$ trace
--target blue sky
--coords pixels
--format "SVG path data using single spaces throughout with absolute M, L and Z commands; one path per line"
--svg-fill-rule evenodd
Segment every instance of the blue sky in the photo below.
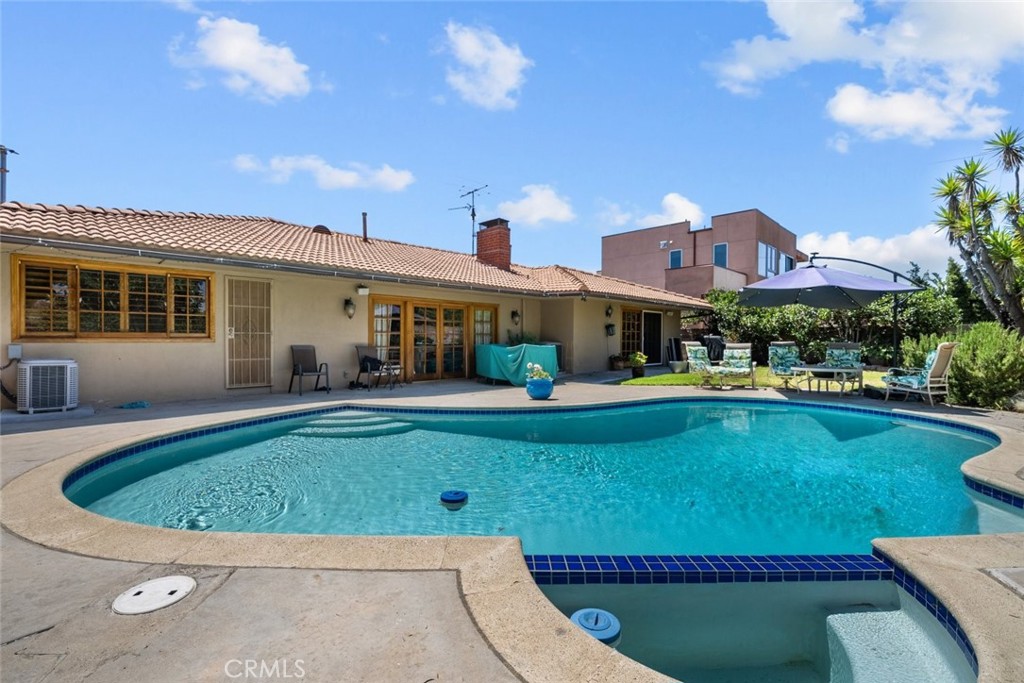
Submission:
M 472 229 L 464 191 L 487 185 L 476 197 L 477 221 L 501 216 L 511 220 L 514 261 L 528 265 L 559 264 L 597 270 L 602 235 L 686 219 L 703 226 L 714 215 L 757 207 L 798 235 L 801 250 L 868 260 L 903 271 L 911 260 L 941 272 L 950 249 L 930 224 L 937 204 L 931 195 L 937 180 L 965 158 L 984 155 L 983 141 L 1001 128 L 1024 125 L 1024 3 L 1020 2 L 584 2 L 400 3 L 308 2 L 5 2 L 0 7 L 2 47 L 2 143 L 20 154 L 9 157 L 8 200 L 261 216 L 358 233 L 365 210 L 372 236 L 469 252 Z

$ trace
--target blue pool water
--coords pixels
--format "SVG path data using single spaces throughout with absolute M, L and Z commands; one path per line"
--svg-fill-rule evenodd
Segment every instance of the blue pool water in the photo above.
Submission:
M 218 531 L 410 535 L 519 535 L 526 553 L 631 554 L 869 553 L 872 537 L 978 533 L 978 516 L 958 470 L 962 462 L 992 448 L 996 442 L 979 435 L 889 416 L 766 403 L 708 403 L 680 402 L 568 413 L 551 411 L 501 416 L 355 413 L 346 411 L 236 430 L 152 449 L 100 468 L 74 481 L 65 492 L 72 501 L 100 515 L 157 526 Z M 454 513 L 438 504 L 441 491 L 461 488 L 469 493 L 469 504 Z

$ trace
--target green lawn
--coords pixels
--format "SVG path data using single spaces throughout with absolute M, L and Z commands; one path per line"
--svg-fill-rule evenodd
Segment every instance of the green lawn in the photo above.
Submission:
M 627 378 L 618 383 L 626 385 L 649 386 L 700 386 L 702 382 L 701 375 L 689 373 L 664 373 L 653 376 L 647 376 L 639 378 Z M 780 387 L 784 384 L 781 379 L 769 373 L 768 367 L 757 367 L 756 372 L 756 386 L 760 388 L 769 388 Z M 884 372 L 865 370 L 863 374 L 864 384 L 879 387 L 883 386 L 880 379 Z M 724 383 L 736 386 L 749 386 L 749 378 L 735 377 L 726 379 Z

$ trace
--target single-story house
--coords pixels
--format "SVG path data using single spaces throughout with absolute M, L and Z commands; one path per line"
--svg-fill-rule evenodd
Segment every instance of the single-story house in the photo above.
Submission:
M 314 344 L 319 362 L 328 362 L 334 389 L 347 386 L 357 375 L 356 344 L 376 347 L 379 357 L 401 362 L 405 381 L 475 377 L 474 345 L 526 338 L 560 344 L 560 370 L 577 373 L 607 369 L 609 355 L 642 349 L 654 363 L 661 362 L 668 337 L 678 336 L 680 316 L 711 308 L 703 300 L 564 266 L 527 267 L 512 263 L 509 222 L 500 218 L 481 223 L 475 255 L 375 238 L 368 234 L 365 213 L 362 234 L 337 233 L 322 225 L 309 227 L 266 218 L 8 202 L 0 206 L 0 244 L 4 274 L 1 295 L 3 319 L 0 347 L 5 363 L 20 350 L 24 359 L 74 359 L 78 366 L 80 401 L 94 404 L 223 397 L 253 391 L 287 392 L 292 370 L 291 345 Z M 17 385 L 12 367 L 2 375 L 5 387 Z

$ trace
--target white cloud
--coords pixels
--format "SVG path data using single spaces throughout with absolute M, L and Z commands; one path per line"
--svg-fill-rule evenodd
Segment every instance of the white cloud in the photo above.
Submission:
M 613 228 L 621 227 L 629 223 L 633 219 L 634 213 L 624 208 L 620 204 L 603 200 L 599 200 L 599 210 L 597 215 L 597 219 L 603 226 Z
M 287 97 L 303 97 L 309 93 L 311 86 L 307 73 L 310 67 L 300 62 L 288 46 L 271 44 L 261 33 L 259 26 L 224 17 L 201 16 L 197 21 L 198 36 L 190 51 L 183 54 L 178 52 L 180 40 L 173 41 L 169 49 L 172 63 L 180 67 L 194 69 L 214 69 L 223 72 L 222 83 L 233 92 L 271 103 Z
M 661 202 L 662 212 L 658 214 L 650 214 L 641 218 L 636 222 L 642 227 L 651 227 L 688 221 L 693 225 L 699 225 L 703 220 L 705 216 L 703 209 L 696 203 L 677 193 L 673 192 L 664 196 Z
M 833 119 L 874 140 L 905 137 L 919 143 L 952 138 L 973 138 L 989 134 L 1000 126 L 1006 110 L 978 105 L 975 98 L 999 93 L 998 74 L 1005 64 L 1019 63 L 1024 57 L 1024 3 L 1000 1 L 879 3 L 871 7 L 882 19 L 869 24 L 862 4 L 853 0 L 837 2 L 800 2 L 769 0 L 765 7 L 780 37 L 759 36 L 734 42 L 726 59 L 710 66 L 717 74 L 720 86 L 738 94 L 755 95 L 761 83 L 817 62 L 847 61 L 880 73 L 884 84 L 875 91 L 856 83 L 839 84 L 826 110 Z
M 954 95 L 943 97 L 920 88 L 903 92 L 892 91 L 876 94 L 859 85 L 848 84 L 837 89 L 835 96 L 829 100 L 826 108 L 832 119 L 855 129 L 868 139 L 875 140 L 904 137 L 920 143 L 927 143 L 933 140 L 955 137 L 961 134 L 971 137 L 983 136 L 997 129 L 1005 110 L 993 107 L 983 107 L 971 104 Z
M 943 232 L 933 225 L 927 225 L 915 229 L 908 233 L 882 238 L 867 236 L 852 238 L 849 232 L 838 232 L 827 234 L 814 232 L 798 237 L 797 247 L 809 255 L 815 251 L 824 256 L 850 258 L 864 261 L 906 274 L 912 261 L 924 269 L 944 275 L 949 257 L 959 260 L 959 255 L 955 248 L 949 245 Z M 845 262 L 824 260 L 818 264 L 862 273 L 884 279 L 889 279 L 883 271 Z
M 550 185 L 531 184 L 521 188 L 526 197 L 517 201 L 511 201 L 501 202 L 498 206 L 498 211 L 500 215 L 507 217 L 510 222 L 524 224 L 528 226 L 535 226 L 545 221 L 566 222 L 574 220 L 575 216 L 569 199 L 558 195 Z
M 849 152 L 850 142 L 850 138 L 846 133 L 840 132 L 830 138 L 827 142 L 828 146 L 840 154 L 846 154 Z
M 473 28 L 449 21 L 445 28 L 448 42 L 447 46 L 454 56 L 459 65 L 447 69 L 446 81 L 465 101 L 489 110 L 512 109 L 518 105 L 516 97 L 525 81 L 525 71 L 535 63 L 524 56 L 517 44 L 507 45 L 488 28 Z
M 257 173 L 263 175 L 271 183 L 287 183 L 296 172 L 310 173 L 319 189 L 330 190 L 366 188 L 388 191 L 398 191 L 403 190 L 415 181 L 413 174 L 406 170 L 397 170 L 386 164 L 374 169 L 364 164 L 353 162 L 346 168 L 333 167 L 320 157 L 315 155 L 293 156 L 275 156 L 266 164 L 253 155 L 241 154 L 234 157 L 233 164 L 235 170 L 245 173 Z

